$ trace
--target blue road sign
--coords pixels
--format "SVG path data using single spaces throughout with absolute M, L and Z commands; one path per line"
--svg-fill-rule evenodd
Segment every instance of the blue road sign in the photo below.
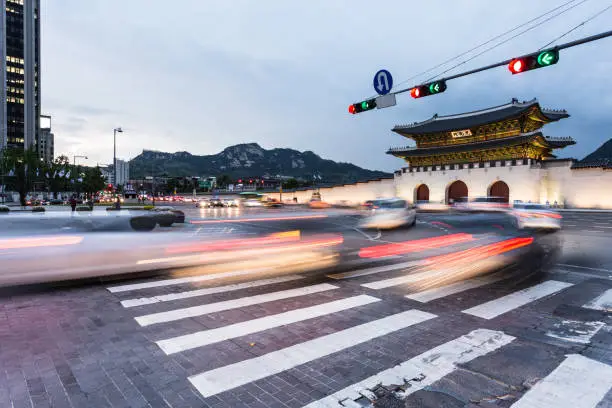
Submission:
M 378 71 L 375 75 L 373 80 L 373 84 L 374 88 L 379 95 L 384 95 L 388 94 L 391 90 L 393 86 L 393 79 L 389 71 L 383 69 Z

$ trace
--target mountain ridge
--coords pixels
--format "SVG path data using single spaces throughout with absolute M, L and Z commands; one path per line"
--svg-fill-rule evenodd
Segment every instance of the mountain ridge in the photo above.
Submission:
M 612 162 L 612 138 L 602 144 L 601 146 L 591 153 L 583 158 L 580 162 L 586 163 L 588 162 L 603 161 L 607 160 Z
M 351 163 L 339 162 L 322 158 L 312 151 L 308 150 L 303 152 L 288 148 L 263 149 L 258 143 L 243 143 L 226 147 L 221 152 L 211 155 L 194 155 L 186 151 L 180 151 L 172 153 L 150 150 L 145 150 L 130 161 L 130 172 L 132 178 L 142 178 L 146 176 L 166 174 L 171 177 L 210 176 L 217 176 L 225 174 L 235 179 L 243 177 L 268 177 L 285 176 L 305 180 L 312 180 L 315 175 L 321 176 L 321 182 L 330 183 L 348 183 L 368 179 L 391 177 L 391 173 L 374 170 L 365 169 Z

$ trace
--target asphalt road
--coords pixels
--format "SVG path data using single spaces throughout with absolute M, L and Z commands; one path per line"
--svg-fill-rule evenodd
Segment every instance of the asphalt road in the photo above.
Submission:
M 529 236 L 515 232 L 506 218 L 497 216 L 462 217 L 439 214 L 420 214 L 415 228 L 383 232 L 356 229 L 357 217 L 350 211 L 305 211 L 299 208 L 276 210 L 187 210 L 190 218 L 206 222 L 153 232 L 151 237 L 184 237 L 206 240 L 248 239 L 297 228 L 305 234 L 343 234 L 340 264 L 314 272 L 281 274 L 232 270 L 205 276 L 173 269 L 117 278 L 3 289 L 0 301 L 0 406 L 15 407 L 355 407 L 362 406 L 393 407 L 612 407 L 612 250 L 612 213 L 564 213 L 564 228 L 560 233 Z M 489 249 L 501 242 L 534 237 L 533 244 L 510 252 L 500 273 L 447 283 L 440 276 L 469 271 L 500 261 Z M 374 255 L 404 241 L 446 244 L 434 249 L 405 251 L 392 257 L 364 258 L 364 251 Z M 543 274 L 531 276 L 539 267 L 539 249 L 559 246 L 561 253 Z M 448 244 L 449 237 L 463 236 L 468 235 L 473 241 Z M 259 216 L 283 218 L 293 213 L 293 219 L 262 221 Z M 431 260 L 440 269 L 425 267 L 422 260 Z M 222 221 L 229 216 L 239 216 L 240 220 Z M 440 261 L 450 254 L 456 258 Z

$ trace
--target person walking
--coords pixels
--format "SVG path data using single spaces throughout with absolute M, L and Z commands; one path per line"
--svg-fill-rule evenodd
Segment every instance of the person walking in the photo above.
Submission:
M 74 195 L 73 195 L 70 200 L 69 202 L 73 213 L 74 211 L 75 213 L 76 209 L 77 201 Z

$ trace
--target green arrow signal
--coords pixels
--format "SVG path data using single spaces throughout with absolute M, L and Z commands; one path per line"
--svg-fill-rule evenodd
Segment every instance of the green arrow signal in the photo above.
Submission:
M 537 61 L 540 66 L 547 66 L 556 63 L 556 53 L 550 51 L 547 51 L 540 53 L 537 58 Z
M 436 83 L 432 83 L 429 87 L 430 93 L 438 93 L 440 90 L 440 83 L 438 82 L 434 82 Z

